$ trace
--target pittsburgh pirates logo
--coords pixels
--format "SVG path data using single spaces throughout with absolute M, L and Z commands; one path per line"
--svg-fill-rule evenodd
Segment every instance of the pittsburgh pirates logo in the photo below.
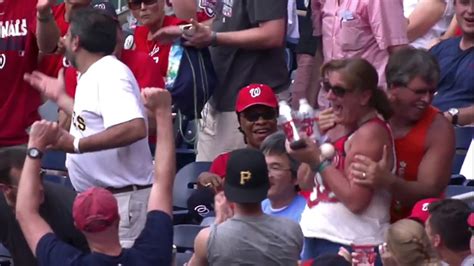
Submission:
M 249 171 L 241 171 L 240 174 L 240 184 L 243 185 L 250 180 L 251 180 L 251 172 Z

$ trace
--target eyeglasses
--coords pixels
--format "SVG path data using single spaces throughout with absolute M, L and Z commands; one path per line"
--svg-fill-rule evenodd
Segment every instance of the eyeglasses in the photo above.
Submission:
M 142 3 L 146 5 L 152 5 L 158 2 L 156 1 L 158 0 L 130 0 L 129 2 L 128 0 L 128 5 L 129 9 L 134 10 L 140 9 Z
M 267 167 L 269 173 L 275 173 L 279 174 L 283 172 L 290 171 L 292 170 L 289 168 L 283 168 L 278 166 L 272 165 L 271 165 Z
M 269 110 L 261 112 L 252 111 L 248 111 L 248 112 L 243 111 L 243 116 L 250 122 L 254 122 L 258 121 L 260 117 L 264 119 L 265 120 L 271 120 L 276 119 L 277 114 L 275 110 L 273 109 L 269 109 Z
M 416 95 L 421 96 L 425 96 L 423 95 L 430 94 L 428 95 L 432 96 L 438 91 L 436 90 L 438 89 L 434 88 L 416 89 L 409 87 L 405 85 L 404 87 L 411 91 L 412 92 Z
M 354 90 L 347 89 L 343 87 L 336 85 L 334 85 L 334 86 L 329 83 L 329 81 L 322 81 L 321 84 L 321 86 L 325 92 L 326 92 L 332 91 L 333 94 L 338 97 L 344 97 L 346 93 L 349 93 L 353 91 Z

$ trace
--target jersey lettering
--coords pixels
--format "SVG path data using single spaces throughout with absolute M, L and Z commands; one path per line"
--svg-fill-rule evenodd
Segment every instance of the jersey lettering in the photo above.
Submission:
M 73 122 L 74 127 L 78 128 L 79 130 L 84 131 L 86 128 L 85 120 L 80 115 L 76 116 L 76 114 L 77 113 L 73 112 L 72 122 Z
M 0 38 L 14 37 L 25 36 L 28 34 L 27 25 L 27 20 L 25 19 L 19 19 L 15 20 L 5 21 L 0 21 Z
M 3 69 L 6 64 L 6 55 L 4 54 L 0 54 L 0 70 Z

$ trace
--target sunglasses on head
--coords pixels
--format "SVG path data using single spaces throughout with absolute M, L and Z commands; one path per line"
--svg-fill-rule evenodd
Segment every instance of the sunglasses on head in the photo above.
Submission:
M 352 92 L 352 90 L 347 89 L 343 87 L 336 85 L 332 85 L 327 81 L 322 81 L 321 84 L 321 86 L 325 92 L 333 91 L 332 92 L 333 94 L 338 97 L 344 97 L 346 93 Z
M 270 110 L 258 112 L 254 111 L 249 111 L 247 112 L 243 111 L 242 113 L 245 118 L 249 121 L 251 122 L 255 122 L 259 120 L 260 116 L 261 117 L 265 120 L 272 120 L 276 118 L 277 114 L 275 110 L 271 109 L 268 109 Z
M 151 5 L 157 3 L 157 0 L 129 0 L 128 3 L 128 5 L 129 9 L 134 10 L 140 9 L 142 3 L 146 5 Z

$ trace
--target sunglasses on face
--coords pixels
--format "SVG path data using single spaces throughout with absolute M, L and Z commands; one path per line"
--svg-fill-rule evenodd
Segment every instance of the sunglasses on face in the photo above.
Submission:
M 277 114 L 275 110 L 270 109 L 270 110 L 258 112 L 254 111 L 246 112 L 244 110 L 243 115 L 249 122 L 254 122 L 258 121 L 261 116 L 264 120 L 272 120 L 276 118 Z
M 337 85 L 332 85 L 327 81 L 322 81 L 321 84 L 321 86 L 325 92 L 333 91 L 332 92 L 333 94 L 338 97 L 344 97 L 346 93 L 349 93 L 353 91 Z
M 140 9 L 142 3 L 146 5 L 152 5 L 158 2 L 156 1 L 158 0 L 130 0 L 132 1 L 128 1 L 128 5 L 129 9 L 134 10 Z

